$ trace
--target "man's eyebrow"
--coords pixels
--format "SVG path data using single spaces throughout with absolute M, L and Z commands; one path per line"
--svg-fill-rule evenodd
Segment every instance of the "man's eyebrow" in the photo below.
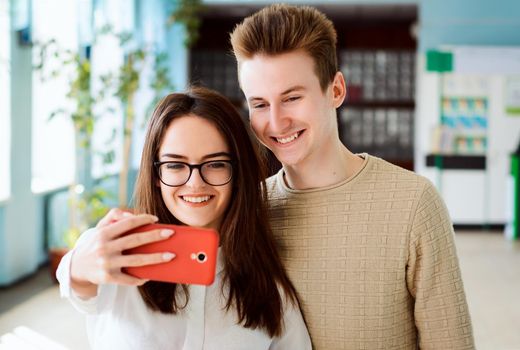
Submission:
M 286 95 L 294 92 L 307 90 L 306 89 L 305 87 L 300 85 L 296 85 L 289 88 L 282 92 L 280 95 Z M 249 102 L 259 101 L 263 101 L 264 99 L 265 98 L 253 96 L 249 98 L 248 99 Z
M 249 98 L 248 99 L 249 102 L 261 101 L 265 100 L 261 97 L 257 97 L 253 96 Z
M 306 90 L 305 86 L 297 85 L 292 87 L 291 87 L 283 92 L 282 93 L 281 95 L 285 95 L 289 94 L 293 92 Z
M 218 152 L 214 153 L 208 154 L 202 157 L 202 160 L 211 159 L 209 158 L 226 157 L 231 158 L 231 157 L 230 153 L 226 152 Z M 163 153 L 165 154 L 161 154 L 160 158 L 165 158 L 180 159 L 185 160 L 189 157 L 182 155 L 170 153 Z

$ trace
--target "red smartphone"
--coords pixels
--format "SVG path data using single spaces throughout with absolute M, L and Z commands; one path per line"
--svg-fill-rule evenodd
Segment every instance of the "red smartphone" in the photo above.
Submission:
M 186 226 L 163 224 L 150 224 L 139 227 L 128 232 L 127 234 L 142 232 L 158 229 L 171 229 L 176 232 L 166 240 L 150 243 L 124 251 L 124 254 L 142 254 L 162 252 L 171 252 L 176 254 L 175 258 L 168 262 L 158 264 L 135 267 L 127 267 L 123 270 L 129 274 L 139 278 L 174 283 L 208 285 L 212 284 L 215 278 L 219 237 L 216 231 L 209 229 L 198 228 Z

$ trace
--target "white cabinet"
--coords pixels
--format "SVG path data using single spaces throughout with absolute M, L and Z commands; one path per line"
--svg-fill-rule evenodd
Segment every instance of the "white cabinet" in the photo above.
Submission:
M 491 57 L 495 60 L 501 60 L 500 55 L 502 48 L 481 48 L 482 55 L 475 55 L 474 65 L 464 64 L 465 70 L 461 72 L 459 53 L 472 52 L 459 49 L 451 49 L 454 54 L 454 72 L 448 73 L 465 79 L 482 82 L 478 87 L 480 91 L 477 95 L 486 98 L 488 103 L 487 148 L 485 152 L 485 168 L 468 170 L 452 169 L 427 165 L 426 156 L 432 152 L 432 132 L 440 122 L 441 109 L 439 103 L 442 92 L 446 93 L 446 78 L 450 75 L 426 71 L 425 54 L 419 54 L 417 68 L 417 79 L 415 139 L 415 171 L 431 180 L 436 186 L 445 201 L 454 224 L 473 224 L 482 225 L 505 224 L 508 220 L 508 198 L 510 189 L 507 185 L 510 174 L 510 156 L 518 146 L 520 139 L 520 116 L 507 115 L 505 99 L 508 79 L 520 76 L 520 64 L 498 65 L 487 64 L 486 69 L 481 69 L 483 64 L 479 57 Z M 461 85 L 462 91 L 456 92 L 462 96 L 475 96 L 475 90 Z M 520 57 L 520 47 L 511 50 L 516 53 L 516 57 Z M 466 63 L 473 58 L 467 55 L 463 57 Z
M 487 222 L 488 211 L 486 207 L 489 201 L 486 191 L 486 171 L 474 170 L 443 170 L 439 172 L 439 179 L 437 186 L 447 206 L 453 222 L 457 224 L 482 224 Z

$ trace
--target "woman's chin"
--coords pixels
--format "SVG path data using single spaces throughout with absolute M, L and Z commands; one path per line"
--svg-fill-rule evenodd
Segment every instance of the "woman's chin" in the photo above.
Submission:
M 199 228 L 211 228 L 215 229 L 216 227 L 215 223 L 213 222 L 209 222 L 206 220 L 195 220 L 191 219 L 189 220 L 181 220 L 182 223 L 188 226 Z

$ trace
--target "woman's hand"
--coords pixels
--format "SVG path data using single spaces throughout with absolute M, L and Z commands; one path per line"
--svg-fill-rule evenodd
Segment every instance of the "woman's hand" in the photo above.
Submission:
M 142 254 L 122 255 L 123 251 L 148 243 L 164 240 L 171 236 L 174 232 L 170 230 L 164 230 L 160 229 L 127 235 L 123 234 L 142 225 L 154 223 L 158 220 L 156 216 L 145 214 L 136 215 L 117 209 L 112 209 L 96 226 L 96 232 L 80 244 L 75 247 L 71 260 L 70 274 L 71 278 L 71 287 L 80 297 L 89 298 L 97 295 L 97 285 L 107 283 L 138 286 L 148 281 L 137 278 L 122 272 L 122 267 L 139 266 L 162 263 L 172 260 L 176 256 L 172 253 L 167 252 L 148 254 Z

